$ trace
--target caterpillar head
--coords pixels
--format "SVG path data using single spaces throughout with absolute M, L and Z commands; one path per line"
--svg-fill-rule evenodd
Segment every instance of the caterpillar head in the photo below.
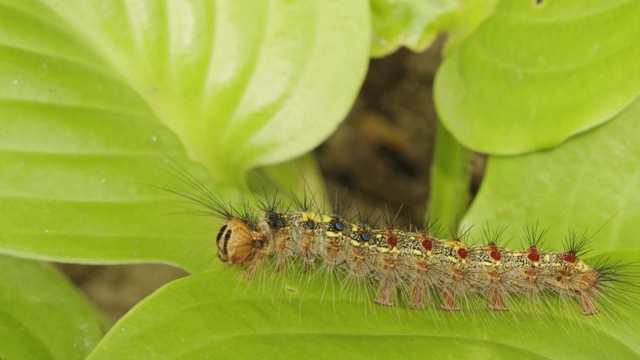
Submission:
M 256 254 L 266 247 L 267 241 L 261 229 L 256 223 L 249 221 L 236 218 L 230 218 L 220 229 L 217 236 L 218 258 L 229 265 L 240 264 L 250 261 L 256 256 Z

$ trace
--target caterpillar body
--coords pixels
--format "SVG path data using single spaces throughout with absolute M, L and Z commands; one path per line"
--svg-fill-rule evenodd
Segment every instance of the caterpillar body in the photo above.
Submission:
M 307 271 L 318 263 L 329 269 L 338 268 L 346 270 L 347 276 L 364 278 L 376 283 L 378 288 L 374 303 L 391 307 L 398 288 L 404 289 L 408 307 L 423 308 L 426 301 L 433 301 L 433 294 L 439 294 L 442 309 L 446 311 L 459 311 L 457 299 L 480 295 L 488 300 L 488 309 L 495 311 L 508 311 L 505 300 L 515 295 L 535 296 L 550 292 L 576 299 L 582 307 L 582 315 L 596 315 L 598 297 L 616 281 L 617 265 L 603 264 L 592 268 L 578 257 L 586 244 L 587 237 L 570 236 L 565 250 L 561 252 L 546 251 L 539 248 L 539 236 L 527 249 L 509 250 L 493 241 L 483 245 L 469 246 L 458 238 L 439 239 L 424 231 L 404 231 L 393 228 L 375 229 L 363 224 L 357 225 L 346 221 L 338 215 L 323 215 L 312 211 L 290 212 L 278 212 L 272 208 L 265 209 L 263 218 L 234 214 L 231 207 L 217 213 L 226 217 L 226 222 L 220 229 L 216 238 L 219 259 L 229 265 L 247 264 L 248 268 L 247 277 L 252 278 L 259 266 L 268 260 L 274 261 L 275 272 L 284 269 L 286 262 L 295 259 L 301 263 L 301 271 Z M 214 208 L 221 209 L 219 202 Z
M 246 267 L 246 277 L 250 280 L 265 263 L 270 263 L 274 272 L 280 272 L 290 263 L 299 264 L 302 273 L 320 265 L 327 271 L 341 270 L 349 278 L 362 280 L 377 287 L 374 303 L 384 306 L 393 306 L 398 293 L 402 293 L 408 307 L 415 308 L 433 307 L 438 301 L 443 311 L 461 311 L 460 304 L 473 297 L 485 299 L 489 310 L 498 312 L 509 311 L 509 300 L 515 296 L 540 300 L 550 293 L 565 299 L 572 299 L 581 306 L 583 316 L 599 314 L 598 305 L 613 304 L 617 300 L 625 305 L 638 304 L 637 299 L 630 292 L 620 290 L 619 284 L 625 284 L 633 292 L 638 289 L 636 264 L 625 264 L 611 259 L 600 259 L 593 267 L 581 260 L 591 240 L 586 234 L 571 233 L 565 238 L 563 251 L 549 251 L 543 248 L 545 231 L 538 232 L 537 225 L 527 229 L 526 236 L 527 246 L 521 249 L 509 249 L 500 244 L 500 232 L 485 231 L 484 244 L 470 245 L 463 241 L 464 236 L 453 238 L 439 238 L 430 232 L 431 226 L 409 231 L 396 229 L 388 220 L 380 230 L 368 225 L 362 218 L 359 222 L 348 221 L 338 214 L 324 215 L 313 201 L 294 199 L 290 205 L 283 207 L 283 200 L 275 196 L 258 199 L 255 204 L 248 204 L 240 211 L 211 193 L 207 188 L 181 166 L 169 173 L 189 189 L 161 188 L 187 199 L 190 204 L 198 206 L 191 213 L 216 217 L 225 220 L 216 235 L 217 257 L 227 265 Z M 303 211 L 287 211 L 295 206 Z

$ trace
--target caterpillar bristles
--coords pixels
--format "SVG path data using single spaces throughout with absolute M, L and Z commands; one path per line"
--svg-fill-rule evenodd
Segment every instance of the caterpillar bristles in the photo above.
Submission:
M 474 291 L 481 294 L 491 302 L 487 307 L 493 311 L 508 311 L 505 302 L 509 295 L 515 291 L 511 284 L 508 271 L 501 266 L 502 254 L 506 248 L 499 245 L 502 237 L 507 227 L 498 228 L 492 231 L 487 225 L 483 229 L 482 246 L 472 246 L 468 251 L 468 255 L 471 262 L 477 264 L 476 266 L 471 266 L 469 270 L 469 276 L 471 285 Z
M 479 240 L 471 241 L 470 228 L 454 233 L 451 238 L 441 238 L 437 221 L 427 220 L 422 228 L 399 229 L 400 210 L 392 215 L 387 211 L 379 213 L 378 219 L 356 207 L 355 215 L 340 203 L 326 216 L 315 193 L 306 192 L 300 197 L 292 196 L 290 201 L 276 192 L 268 191 L 239 207 L 222 200 L 177 164 L 168 173 L 190 191 L 179 188 L 162 188 L 192 203 L 190 212 L 199 215 L 213 215 L 226 221 L 216 234 L 217 257 L 229 266 L 239 266 L 244 270 L 246 279 L 274 277 L 278 273 L 295 271 L 303 273 L 308 282 L 312 278 L 323 277 L 325 288 L 333 292 L 352 294 L 356 288 L 372 297 L 372 303 L 388 307 L 395 306 L 399 302 L 410 308 L 438 308 L 447 312 L 482 311 L 493 314 L 552 310 L 556 298 L 565 308 L 580 306 L 583 316 L 597 315 L 601 308 L 612 309 L 611 316 L 622 317 L 614 310 L 621 306 L 638 306 L 638 267 L 602 258 L 590 266 L 581 259 L 591 247 L 593 237 L 575 230 L 566 235 L 562 252 L 543 248 L 548 229 L 541 230 L 537 223 L 525 226 L 521 249 L 509 249 L 510 239 L 505 239 L 506 227 L 492 229 L 485 225 Z M 342 279 L 339 287 L 333 279 Z
M 221 196 L 216 196 L 210 192 L 206 186 L 183 166 L 171 157 L 165 154 L 168 158 L 164 162 L 166 166 L 155 166 L 161 171 L 178 181 L 178 184 L 170 187 L 165 187 L 150 185 L 178 196 L 182 198 L 187 206 L 183 214 L 207 216 L 211 216 L 228 219 L 234 216 L 236 212 L 230 202 L 225 202 Z
M 596 305 L 607 309 L 607 314 L 628 325 L 632 329 L 637 332 L 620 313 L 625 308 L 632 308 L 638 306 L 638 300 L 640 293 L 640 286 L 638 282 L 640 278 L 640 267 L 638 263 L 624 263 L 619 260 L 613 260 L 609 257 L 599 257 L 594 263 L 593 268 L 598 277 L 598 281 L 595 283 L 593 292 L 598 296 L 594 296 L 593 301 Z

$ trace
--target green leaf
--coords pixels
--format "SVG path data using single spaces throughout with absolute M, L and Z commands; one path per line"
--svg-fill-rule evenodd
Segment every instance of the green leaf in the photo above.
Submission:
M 447 39 L 444 53 L 447 53 L 456 47 L 475 31 L 480 24 L 493 12 L 499 0 L 459 0 L 460 10 L 455 21 L 450 27 L 447 32 Z
M 517 154 L 555 146 L 575 134 L 589 129 L 610 119 L 627 106 L 640 92 L 640 48 L 636 45 L 640 32 L 637 20 L 640 16 L 640 2 L 626 0 L 604 1 L 501 1 L 491 16 L 463 43 L 448 54 L 438 72 L 435 82 L 435 101 L 443 124 L 461 143 L 473 150 L 495 154 Z
M 370 5 L 372 17 L 372 30 L 371 57 L 382 57 L 392 53 L 402 46 L 406 47 L 416 52 L 424 51 L 434 42 L 438 34 L 442 32 L 447 32 L 447 51 L 455 47 L 473 32 L 481 22 L 489 16 L 495 7 L 498 0 L 370 0 Z
M 550 227 L 546 243 L 548 247 L 559 249 L 568 229 L 589 230 L 591 234 L 600 229 L 591 247 L 595 255 L 609 251 L 640 251 L 640 242 L 637 235 L 640 231 L 640 190 L 637 185 L 640 177 L 640 99 L 634 102 L 618 116 L 597 128 L 581 134 L 552 150 L 525 155 L 509 157 L 493 156 L 489 159 L 484 179 L 479 192 L 463 222 L 463 226 L 488 223 L 492 228 L 511 224 L 509 230 L 512 234 L 527 223 L 538 222 L 542 228 Z
M 381 57 L 396 51 L 400 46 L 405 46 L 414 51 L 419 52 L 429 47 L 439 33 L 448 27 L 453 21 L 459 10 L 459 2 L 454 0 L 370 0 L 372 23 L 373 39 L 371 45 L 371 57 Z
M 468 359 L 501 358 L 635 358 L 640 352 L 640 336 L 628 327 L 638 325 L 639 310 L 626 307 L 626 313 L 606 313 L 606 308 L 597 316 L 583 317 L 577 304 L 553 300 L 549 303 L 559 309 L 522 307 L 513 311 L 497 313 L 488 312 L 482 303 L 474 310 L 455 313 L 432 310 L 407 309 L 404 305 L 387 308 L 374 306 L 369 294 L 342 287 L 324 276 L 310 279 L 293 275 L 285 279 L 282 274 L 265 274 L 266 282 L 239 280 L 235 273 L 238 268 L 220 268 L 179 280 L 164 287 L 143 301 L 116 324 L 88 359 L 183 358 L 252 358 L 273 357 L 291 359 L 304 357 L 365 359 L 401 357 L 405 359 L 444 358 Z
M 60 274 L 49 266 L 36 262 L 0 255 L 0 329 L 0 359 L 84 359 L 95 346 L 102 337 L 106 329 L 105 321 L 77 292 Z
M 89 263 L 166 262 L 197 272 L 210 266 L 210 260 L 193 252 L 212 235 L 203 227 L 193 230 L 174 218 L 165 218 L 161 215 L 177 211 L 175 198 L 148 185 L 167 187 L 178 181 L 165 173 L 165 153 L 187 169 L 196 179 L 226 198 L 233 198 L 239 189 L 246 190 L 245 173 L 255 166 L 274 163 L 297 156 L 316 146 L 338 125 L 354 100 L 364 75 L 368 59 L 368 9 L 365 0 L 342 2 L 322 1 L 178 0 L 165 3 L 149 0 L 120 2 L 88 1 L 1 1 L 0 6 L 0 138 L 0 252 L 35 258 Z M 207 168 L 200 167 L 188 159 L 196 159 Z

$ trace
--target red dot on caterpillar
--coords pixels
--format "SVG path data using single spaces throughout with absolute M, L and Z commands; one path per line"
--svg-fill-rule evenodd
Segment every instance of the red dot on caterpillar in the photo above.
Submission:
M 396 236 L 394 235 L 389 235 L 386 240 L 388 245 L 393 248 L 397 247 L 398 243 L 398 240 Z
M 496 245 L 494 242 L 491 242 L 487 245 L 490 257 L 495 261 L 500 261 L 501 259 L 500 250 Z
M 571 250 L 563 254 L 563 260 L 570 263 L 575 263 L 577 259 L 575 250 Z
M 531 246 L 528 250 L 527 254 L 527 258 L 532 262 L 534 263 L 538 263 L 540 260 L 540 253 L 536 246 Z
M 424 249 L 429 252 L 432 250 L 433 244 L 433 239 L 429 237 L 428 238 L 422 241 L 421 244 Z

